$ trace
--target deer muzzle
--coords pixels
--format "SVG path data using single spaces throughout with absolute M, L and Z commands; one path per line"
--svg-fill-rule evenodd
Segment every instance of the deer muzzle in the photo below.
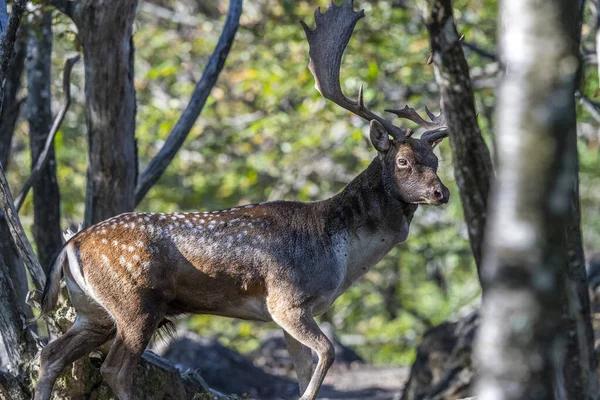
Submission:
M 448 203 L 450 195 L 449 189 L 438 180 L 438 184 L 434 185 L 430 190 L 428 198 L 429 200 L 429 204 L 435 205 L 439 205 L 443 204 Z

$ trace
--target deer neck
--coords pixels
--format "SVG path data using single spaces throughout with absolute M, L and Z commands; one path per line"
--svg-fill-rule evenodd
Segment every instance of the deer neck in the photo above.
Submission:
M 398 230 L 411 221 L 417 206 L 403 202 L 394 197 L 386 187 L 383 178 L 383 163 L 377 156 L 366 169 L 344 188 L 342 192 L 327 201 L 328 222 L 334 226 L 341 225 L 350 232 L 356 235 L 360 233 L 364 234 L 385 232 L 401 234 Z
M 339 232 L 344 237 L 346 262 L 346 287 L 367 271 L 389 252 L 396 245 L 406 239 L 411 221 L 417 205 L 409 204 L 394 198 L 386 187 L 382 175 L 383 163 L 377 156 L 368 168 L 352 181 L 342 192 L 325 202 L 328 229 L 330 233 Z

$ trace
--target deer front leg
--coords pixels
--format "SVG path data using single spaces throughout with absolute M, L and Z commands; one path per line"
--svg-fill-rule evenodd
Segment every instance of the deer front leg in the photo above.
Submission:
M 318 356 L 318 362 L 306 389 L 299 400 L 315 400 L 318 392 L 329 369 L 333 363 L 335 358 L 334 346 L 320 329 L 313 317 L 309 309 L 296 307 L 290 308 L 279 306 L 274 310 L 270 310 L 273 321 L 277 324 L 294 339 L 310 349 L 316 352 Z
M 283 329 L 283 331 L 287 349 L 293 362 L 298 379 L 300 395 L 305 392 L 309 384 L 313 371 L 313 362 L 311 349 L 301 343 Z

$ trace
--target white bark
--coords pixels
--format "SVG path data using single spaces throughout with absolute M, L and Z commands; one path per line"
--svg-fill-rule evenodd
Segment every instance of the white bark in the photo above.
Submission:
M 560 376 L 565 346 L 564 330 L 561 324 L 561 313 L 566 296 L 563 281 L 568 260 L 565 239 L 565 228 L 570 207 L 571 185 L 576 169 L 576 150 L 567 145 L 570 134 L 574 134 L 575 116 L 574 94 L 578 68 L 576 24 L 579 8 L 569 0 L 504 0 L 501 4 L 501 55 L 507 72 L 499 93 L 497 125 L 499 168 L 491 210 L 492 215 L 488 232 L 488 244 L 483 267 L 484 297 L 482 320 L 476 351 L 480 369 L 478 400 L 551 399 L 563 392 Z

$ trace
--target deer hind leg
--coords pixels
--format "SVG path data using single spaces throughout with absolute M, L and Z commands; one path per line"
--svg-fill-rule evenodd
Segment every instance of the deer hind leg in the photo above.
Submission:
M 40 357 L 40 374 L 34 397 L 35 400 L 50 400 L 52 389 L 56 380 L 64 368 L 83 356 L 89 353 L 99 346 L 110 339 L 114 334 L 114 326 L 110 324 L 104 324 L 92 321 L 80 315 L 76 319 L 74 325 L 63 335 L 57 339 L 51 342 L 42 349 Z
M 274 321 L 292 338 L 301 344 L 316 352 L 318 356 L 318 363 L 300 399 L 301 400 L 315 400 L 318 392 L 329 369 L 333 363 L 335 358 L 334 346 L 320 329 L 314 319 L 309 309 L 299 308 L 279 308 L 278 306 L 277 310 L 271 310 L 271 315 Z M 306 374 L 308 368 L 306 367 L 307 361 L 306 352 L 300 356 L 297 352 L 298 359 L 302 359 L 302 372 L 298 371 L 299 379 L 301 374 Z M 312 369 L 312 359 L 309 364 Z
M 126 319 L 117 317 L 117 333 L 101 369 L 101 373 L 109 385 L 120 400 L 132 400 L 136 399 L 133 384 L 133 377 L 138 363 L 154 332 L 164 317 L 164 312 L 162 312 L 139 313 L 139 310 L 137 315 L 131 314 L 131 318 Z
M 285 340 L 287 349 L 293 362 L 298 379 L 299 384 L 300 394 L 304 393 L 308 386 L 313 373 L 313 363 L 312 352 L 310 348 L 302 344 L 287 332 L 283 330 Z

